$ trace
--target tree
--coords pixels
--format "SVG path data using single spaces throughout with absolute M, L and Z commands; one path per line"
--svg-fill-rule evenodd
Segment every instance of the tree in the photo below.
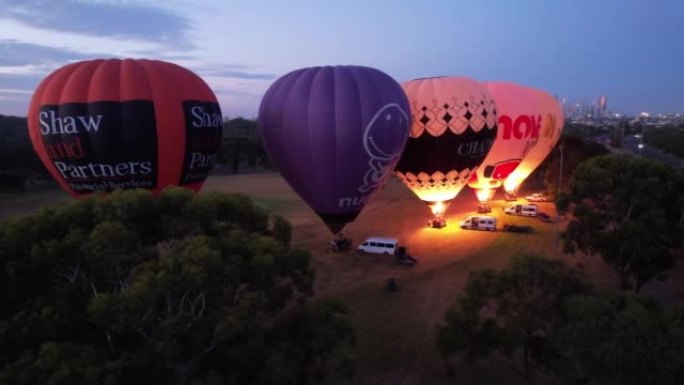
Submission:
M 287 248 L 289 248 L 292 236 L 292 229 L 290 224 L 284 217 L 277 215 L 273 217 L 273 234 L 274 238 L 282 243 Z
M 648 130 L 644 131 L 643 139 L 647 144 L 658 148 L 679 158 L 684 158 L 684 129 L 671 126 L 665 126 L 663 127 L 654 127 Z
M 51 178 L 38 156 L 35 152 L 29 138 L 26 118 L 7 116 L 0 115 L 0 189 L 22 189 L 26 181 L 36 179 L 42 179 L 51 180 Z
M 563 369 L 565 376 L 577 382 L 584 383 L 593 380 L 601 384 L 655 384 L 681 384 L 684 380 L 684 306 L 666 307 L 649 297 L 638 297 L 632 294 L 618 294 L 616 295 L 579 297 L 568 300 L 566 304 L 567 320 L 561 332 L 568 359 Z
M 353 333 L 343 304 L 324 302 L 308 305 L 314 279 L 308 253 L 289 247 L 271 236 L 268 215 L 244 196 L 217 194 L 193 195 L 185 189 L 171 188 L 154 197 L 149 191 L 118 191 L 106 196 L 94 197 L 43 210 L 37 214 L 12 219 L 0 226 L 0 341 L 0 384 L 206 384 L 223 383 L 246 384 L 301 384 L 322 382 L 332 373 L 349 375 L 350 370 L 340 371 L 338 367 L 350 368 L 348 348 L 353 342 Z M 326 362 L 309 359 L 314 355 Z
M 682 189 L 677 172 L 669 167 L 658 162 L 626 155 L 609 155 L 590 159 L 578 166 L 570 195 L 573 218 L 562 235 L 564 239 L 564 250 L 571 253 L 580 252 L 599 255 L 616 269 L 620 276 L 621 284 L 624 289 L 632 288 L 637 292 L 647 282 L 670 268 L 672 264 L 673 248 L 677 248 L 681 225 L 678 221 L 684 208 L 672 204 L 682 197 Z
M 450 357 L 458 353 L 466 362 L 491 357 L 500 357 L 529 384 L 535 383 L 541 373 L 550 371 L 552 364 L 559 359 L 562 352 L 554 337 L 554 332 L 563 318 L 563 305 L 566 298 L 587 291 L 586 287 L 573 271 L 569 270 L 560 262 L 529 255 L 521 255 L 513 258 L 508 266 L 501 271 L 486 270 L 471 274 L 464 293 L 458 297 L 457 302 L 447 311 L 443 323 L 438 327 L 437 341 L 441 354 L 447 365 Z
M 241 164 L 244 162 L 254 171 L 258 166 L 265 167 L 270 167 L 270 163 L 264 147 L 259 138 L 257 133 L 258 127 L 256 120 L 249 120 L 240 117 L 224 121 L 223 126 L 223 135 L 222 144 L 218 154 L 218 161 L 223 164 L 229 164 L 231 167 L 231 171 L 234 175 L 239 172 Z
M 552 196 L 557 196 L 561 193 L 566 193 L 570 190 L 569 186 L 572 184 L 577 166 L 581 163 L 593 157 L 604 155 L 608 153 L 607 147 L 594 142 L 586 142 L 582 137 L 570 135 L 564 135 L 559 144 L 544 162 L 547 166 L 544 176 L 544 181 L 548 194 Z M 563 147 L 562 191 L 559 191 L 560 147 L 561 143 Z

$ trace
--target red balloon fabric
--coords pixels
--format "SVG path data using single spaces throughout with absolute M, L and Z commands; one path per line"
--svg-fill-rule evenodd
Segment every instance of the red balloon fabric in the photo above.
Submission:
M 47 169 L 60 185 L 73 196 L 80 197 L 96 192 L 106 192 L 118 189 L 143 188 L 158 191 L 172 184 L 199 190 L 214 164 L 221 141 L 222 116 L 216 97 L 205 82 L 193 72 L 175 64 L 156 60 L 112 59 L 104 60 L 100 59 L 69 64 L 48 75 L 39 85 L 32 98 L 28 115 L 29 134 L 35 150 Z

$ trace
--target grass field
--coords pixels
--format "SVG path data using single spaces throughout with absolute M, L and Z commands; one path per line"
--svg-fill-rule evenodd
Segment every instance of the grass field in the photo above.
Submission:
M 277 174 L 252 174 L 232 176 L 213 176 L 208 179 L 203 191 L 239 192 L 251 196 L 256 203 L 287 218 L 293 225 L 293 244 L 311 252 L 316 273 L 316 298 L 340 297 L 349 307 L 357 335 L 356 352 L 358 371 L 354 384 L 412 384 L 475 383 L 482 384 L 519 383 L 517 376 L 503 366 L 480 365 L 457 368 L 456 378 L 447 377 L 434 342 L 434 330 L 444 313 L 464 287 L 471 272 L 486 268 L 501 268 L 515 253 L 528 252 L 553 257 L 556 243 L 556 225 L 543 223 L 533 218 L 505 216 L 502 209 L 505 202 L 498 200 L 494 202 L 492 215 L 497 216 L 497 228 L 509 223 L 534 226 L 535 232 L 528 234 L 461 230 L 456 224 L 475 211 L 477 204 L 473 191 L 464 189 L 450 207 L 447 216 L 448 226 L 440 230 L 425 227 L 430 216 L 428 208 L 394 178 L 374 196 L 359 217 L 343 231 L 357 243 L 370 236 L 396 237 L 420 263 L 413 267 L 397 265 L 391 256 L 365 254 L 359 255 L 353 252 L 331 253 L 327 249 L 332 236 L 323 223 L 296 195 Z M 0 220 L 10 215 L 34 211 L 38 208 L 68 199 L 67 195 L 55 188 L 23 194 L 0 194 Z M 617 288 L 617 278 L 614 272 L 599 259 L 564 255 L 559 251 L 555 257 L 580 268 L 597 287 Z M 684 288 L 676 284 L 682 280 L 672 278 L 665 282 L 656 282 L 644 288 L 662 296 L 684 298 Z M 390 277 L 398 279 L 402 289 L 391 293 L 383 291 L 385 280 Z M 540 209 L 554 217 L 556 212 L 552 203 L 540 203 Z

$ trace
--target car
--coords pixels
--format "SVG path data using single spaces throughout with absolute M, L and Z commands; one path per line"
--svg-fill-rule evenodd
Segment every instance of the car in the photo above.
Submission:
M 511 232 L 526 233 L 533 232 L 533 227 L 529 226 L 523 226 L 511 224 L 505 224 L 504 223 L 503 230 L 507 232 Z
M 545 202 L 548 200 L 546 196 L 544 194 L 540 193 L 535 193 L 531 195 L 526 197 L 526 200 L 532 202 Z
M 418 260 L 414 257 L 410 255 L 407 251 L 406 247 L 402 246 L 401 246 L 397 248 L 396 256 L 397 258 L 397 264 L 409 266 L 413 266 L 418 263 Z
M 538 219 L 543 222 L 550 223 L 554 222 L 554 218 L 547 214 L 542 212 L 539 212 L 537 216 Z

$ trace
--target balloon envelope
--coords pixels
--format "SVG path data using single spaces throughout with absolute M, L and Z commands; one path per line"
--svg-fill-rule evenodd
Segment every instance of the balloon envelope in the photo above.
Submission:
M 538 102 L 537 104 L 539 108 L 537 114 L 540 122 L 538 139 L 517 167 L 506 179 L 503 184 L 505 189 L 509 193 L 515 194 L 520 185 L 544 160 L 550 153 L 560 138 L 562 133 L 564 119 L 562 108 L 555 98 L 543 91 L 536 89 L 532 89 Z
M 537 91 L 514 83 L 506 82 L 484 82 L 485 87 L 489 90 L 497 106 L 498 126 L 497 136 L 488 154 L 477 171 L 471 175 L 468 185 L 478 193 L 478 198 L 482 201 L 487 200 L 480 197 L 482 191 L 482 197 L 487 196 L 486 192 L 498 188 L 511 172 L 516 169 L 522 160 L 532 148 L 538 139 L 541 126 L 540 102 Z
M 199 189 L 213 166 L 221 140 L 222 115 L 215 95 L 199 77 L 190 71 L 175 64 L 151 60 L 87 60 L 67 65 L 51 73 L 40 83 L 31 100 L 28 119 L 29 134 L 35 150 L 50 173 L 65 190 L 77 197 L 100 191 L 110 191 L 115 189 L 144 188 L 157 191 L 169 185 L 179 185 L 195 190 Z
M 402 84 L 407 95 L 411 106 L 412 123 L 410 136 L 405 150 L 395 172 L 399 179 L 421 199 L 432 206 L 439 202 L 448 202 L 456 196 L 470 178 L 470 174 L 481 164 L 491 147 L 497 132 L 497 113 L 495 104 L 489 92 L 483 85 L 471 79 L 459 77 L 439 77 L 413 80 Z
M 260 134 L 270 157 L 288 183 L 323 220 L 334 233 L 341 231 L 345 224 L 356 218 L 374 192 L 382 185 L 397 162 L 406 142 L 409 126 L 408 103 L 405 95 L 399 84 L 388 75 L 373 68 L 358 66 L 326 66 L 300 69 L 289 73 L 276 80 L 266 92 L 259 109 L 259 126 Z

